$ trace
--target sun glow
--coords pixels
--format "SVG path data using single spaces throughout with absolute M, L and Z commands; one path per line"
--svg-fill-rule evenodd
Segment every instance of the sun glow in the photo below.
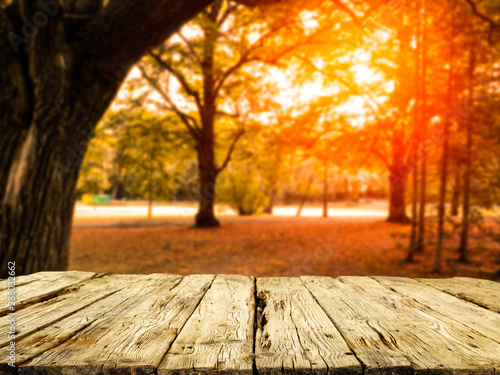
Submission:
M 335 61 L 329 61 L 328 53 L 310 58 L 317 71 L 305 72 L 306 67 L 299 62 L 283 65 L 271 66 L 260 63 L 248 65 L 242 69 L 250 74 L 264 86 L 269 88 L 268 92 L 264 91 L 262 95 L 263 101 L 268 100 L 279 105 L 281 110 L 292 118 L 299 116 L 319 102 L 328 103 L 328 98 L 332 98 L 332 107 L 324 108 L 326 112 L 341 114 L 354 126 L 361 127 L 374 117 L 372 100 L 377 104 L 387 102 L 387 96 L 394 91 L 394 81 L 387 80 L 383 72 L 373 66 L 373 55 L 366 47 L 358 47 L 352 50 L 346 50 L 344 55 L 340 57 Z M 169 92 L 171 97 L 181 110 L 188 112 L 196 111 L 196 107 L 183 96 L 180 85 L 176 79 L 170 79 L 165 85 Z M 312 33 L 319 27 L 318 13 L 314 11 L 303 11 L 300 15 L 301 26 L 308 35 Z M 266 125 L 270 125 L 276 122 L 275 108 L 263 106 L 258 112 L 250 115 L 253 119 Z M 199 38 L 201 31 L 198 26 L 188 25 L 182 28 L 179 34 L 174 35 L 171 40 L 181 44 L 185 43 L 185 39 Z M 345 78 L 336 79 L 337 72 L 333 71 L 331 76 L 323 73 L 332 64 L 338 63 L 348 65 Z M 150 97 L 150 102 L 153 106 L 152 110 L 162 112 L 161 105 L 163 98 L 152 90 Z M 255 25 L 255 29 L 244 35 L 249 42 L 253 43 L 261 37 L 261 25 Z M 140 78 L 141 74 L 138 68 L 134 68 L 129 75 L 130 80 Z M 131 94 L 123 91 L 119 93 L 118 99 L 122 99 Z M 371 87 L 378 86 L 378 93 L 374 97 Z M 132 96 L 142 95 L 143 91 L 136 89 Z M 388 36 L 378 36 L 377 43 L 383 43 L 383 39 Z M 344 86 L 346 79 L 350 81 L 353 87 Z M 177 53 L 171 57 L 176 61 L 181 58 Z M 241 102 L 238 104 L 242 109 L 246 104 Z M 220 105 L 224 107 L 227 103 L 221 101 Z M 363 93 L 371 92 L 370 98 Z
M 365 64 L 355 64 L 350 69 L 354 74 L 354 78 L 357 83 L 361 85 L 365 83 L 370 84 L 381 81 L 383 78 L 381 72 L 376 72 Z

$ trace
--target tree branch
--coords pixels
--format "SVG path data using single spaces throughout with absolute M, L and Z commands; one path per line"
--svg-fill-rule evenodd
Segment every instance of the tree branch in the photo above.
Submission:
M 389 161 L 386 156 L 382 154 L 379 150 L 373 147 L 375 142 L 374 141 L 370 148 L 370 152 L 371 152 L 377 156 L 384 164 L 389 170 L 391 167 L 391 165 Z
M 182 73 L 176 70 L 169 64 L 163 60 L 156 54 L 150 51 L 150 54 L 157 62 L 160 66 L 169 72 L 176 77 L 176 78 L 188 95 L 194 98 L 197 106 L 200 112 L 203 111 L 203 105 L 201 101 L 199 93 L 191 88 L 186 79 Z
M 201 67 L 202 63 L 202 62 L 200 58 L 197 53 L 196 53 L 189 40 L 179 31 L 177 34 L 187 47 L 196 60 Z
M 94 71 L 108 79 L 122 81 L 132 66 L 136 64 L 142 56 L 163 42 L 184 24 L 191 19 L 213 1 L 209 0 L 109 0 L 108 4 L 81 29 L 75 36 L 72 43 L 75 50 L 82 51 L 80 58 L 94 67 Z
M 245 133 L 245 129 L 241 129 L 237 134 L 233 140 L 233 141 L 229 149 L 225 159 L 222 165 L 216 170 L 216 174 L 219 174 L 226 168 L 230 161 L 236 145 L 239 140 Z
M 318 72 L 329 77 L 337 80 L 343 85 L 349 89 L 354 91 L 358 95 L 362 97 L 368 105 L 373 115 L 377 116 L 378 113 L 382 110 L 387 111 L 387 108 L 383 107 L 371 94 L 361 90 L 347 80 L 343 78 L 338 75 L 329 73 L 323 69 L 321 69 L 308 59 L 302 56 L 297 56 L 298 60 L 299 59 Z
M 225 82 L 230 76 L 246 64 L 251 61 L 252 61 L 249 57 L 251 51 L 246 51 L 240 58 L 238 62 L 231 67 L 226 70 L 217 80 L 214 90 L 215 97 L 216 96 L 217 96 Z
M 489 27 L 488 42 L 493 45 L 493 34 L 494 30 L 499 28 L 500 26 L 494 20 L 482 13 L 477 9 L 477 6 L 473 0 L 465 0 L 465 1 L 470 7 L 474 15 L 476 16 L 485 22 L 489 24 L 490 28 Z
M 310 43 L 315 34 L 310 35 L 302 42 L 294 44 L 286 48 L 271 58 L 266 58 L 259 56 L 250 57 L 254 51 L 263 46 L 264 41 L 287 25 L 289 23 L 283 23 L 261 36 L 240 58 L 234 65 L 226 70 L 217 80 L 214 92 L 216 96 L 217 96 L 227 79 L 234 73 L 248 63 L 257 61 L 272 65 L 277 65 L 280 59 L 289 54 L 300 47 Z
M 218 25 L 219 27 L 223 25 L 224 23 L 228 18 L 238 7 L 238 5 L 229 5 L 226 9 L 221 17 L 218 22 Z
M 339 0 L 332 0 L 333 3 L 337 5 L 340 9 L 349 15 L 352 20 L 355 24 L 357 26 L 363 31 L 364 31 L 364 27 L 361 21 L 354 12 L 353 10 L 352 10 L 346 5 Z
M 200 133 L 200 129 L 197 123 L 196 119 L 180 110 L 175 104 L 164 90 L 162 90 L 154 79 L 149 76 L 141 65 L 138 65 L 139 69 L 144 78 L 148 81 L 149 85 L 170 105 L 170 109 L 178 116 L 185 125 L 192 136 L 196 140 L 198 140 Z

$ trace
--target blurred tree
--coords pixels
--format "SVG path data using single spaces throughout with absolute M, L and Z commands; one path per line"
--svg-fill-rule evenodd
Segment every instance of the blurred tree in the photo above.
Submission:
M 102 194 L 111 188 L 110 171 L 112 168 L 111 161 L 113 150 L 113 143 L 111 137 L 103 131 L 102 126 L 96 129 L 95 135 L 89 146 L 81 167 L 79 178 L 77 185 L 77 195 L 90 194 Z
M 212 227 L 220 225 L 214 211 L 216 181 L 219 174 L 228 166 L 237 143 L 245 132 L 244 126 L 249 113 L 253 111 L 252 101 L 257 101 L 259 95 L 255 88 L 256 82 L 248 68 L 249 64 L 277 64 L 279 60 L 300 46 L 309 42 L 313 37 L 307 34 L 299 16 L 302 9 L 292 4 L 276 5 L 272 12 L 246 8 L 225 0 L 218 0 L 194 20 L 173 39 L 150 54 L 140 67 L 143 76 L 163 100 L 163 108 L 174 112 L 188 129 L 194 141 L 198 157 L 199 179 L 199 209 L 195 219 L 195 227 Z M 233 129 L 231 142 L 227 145 L 225 155 L 217 162 L 218 131 L 228 127 Z M 175 79 L 183 97 L 175 97 L 169 77 Z
M 152 219 L 153 200 L 166 200 L 170 199 L 177 184 L 178 177 L 184 165 L 179 149 L 173 145 L 172 135 L 174 126 L 178 119 L 173 116 L 165 117 L 159 117 L 146 112 L 141 112 L 128 123 L 126 129 L 120 133 L 118 143 L 121 150 L 120 163 L 127 181 L 127 193 L 133 197 L 147 197 L 149 203 L 148 208 L 148 218 Z
M 248 216 L 257 214 L 261 214 L 269 202 L 267 182 L 259 172 L 251 165 L 241 165 L 234 163 L 222 173 L 220 177 L 220 181 L 217 187 L 217 195 L 220 201 L 227 204 L 241 216 Z

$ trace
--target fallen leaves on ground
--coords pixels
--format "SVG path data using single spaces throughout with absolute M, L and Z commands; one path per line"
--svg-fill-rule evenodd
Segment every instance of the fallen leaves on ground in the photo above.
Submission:
M 71 243 L 70 268 L 85 271 L 132 274 L 166 273 L 179 274 L 238 274 L 260 276 L 326 275 L 335 277 L 343 275 L 380 275 L 418 277 L 465 276 L 495 279 L 499 277 L 500 263 L 500 244 L 480 237 L 472 239 L 470 249 L 470 264 L 457 263 L 456 238 L 449 239 L 445 247 L 443 274 L 437 275 L 432 272 L 434 245 L 428 245 L 424 253 L 417 255 L 416 262 L 409 264 L 404 262 L 407 249 L 409 227 L 383 222 L 342 223 L 325 221 L 324 223 L 231 223 L 215 229 L 195 229 L 183 226 L 171 226 L 143 228 L 82 228 L 73 230 Z

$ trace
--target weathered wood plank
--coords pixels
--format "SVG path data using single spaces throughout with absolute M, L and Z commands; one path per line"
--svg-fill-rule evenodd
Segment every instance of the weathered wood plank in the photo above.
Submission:
M 16 345 L 17 360 L 19 364 L 24 363 L 38 355 L 51 349 L 70 339 L 77 333 L 90 326 L 103 325 L 104 321 L 116 319 L 119 315 L 123 316 L 140 303 L 151 293 L 159 288 L 175 286 L 183 277 L 172 275 L 160 275 L 156 274 L 148 276 L 113 275 L 114 281 L 109 276 L 99 280 L 104 280 L 110 283 L 107 288 L 112 289 L 113 284 L 122 284 L 122 289 L 80 310 L 69 317 L 59 320 L 53 324 L 33 333 L 24 339 L 18 341 Z M 0 357 L 0 375 L 4 375 L 1 369 L 8 370 L 7 360 Z M 29 372 L 29 367 L 22 371 Z
M 342 334 L 351 349 L 363 364 L 366 375 L 377 374 L 411 374 L 413 371 L 410 363 L 399 349 L 393 345 L 387 345 L 391 337 L 384 337 L 372 327 L 370 320 L 375 318 L 376 311 L 345 284 L 328 277 L 305 276 L 301 278 L 306 286 Z
M 25 308 L 16 314 L 16 339 L 19 340 L 31 334 L 73 314 L 78 311 L 106 297 L 120 289 L 123 288 L 128 278 L 120 275 L 111 275 L 100 278 L 89 280 L 72 288 L 66 293 L 43 302 L 36 303 Z M 10 340 L 8 339 L 9 323 L 9 314 L 0 318 L 0 347 L 8 346 Z M 4 359 L 0 357 L 0 361 Z
M 20 374 L 72 374 L 76 373 L 95 374 L 153 374 L 181 329 L 194 310 L 214 279 L 214 275 L 192 275 L 186 277 L 172 287 L 165 285 L 151 293 L 139 304 L 122 316 L 117 316 L 92 325 L 79 332 L 57 347 L 30 360 L 19 368 Z
M 244 373 L 248 375 L 252 372 L 252 344 L 255 343 L 255 364 L 260 374 L 297 373 L 318 374 L 337 373 L 361 374 L 361 360 L 367 375 L 408 375 L 413 371 L 420 373 L 475 375 L 493 374 L 500 371 L 500 316 L 493 305 L 498 301 L 499 284 L 483 280 L 457 278 L 449 284 L 461 292 L 482 300 L 472 303 L 428 284 L 426 280 L 418 281 L 402 278 L 371 278 L 345 277 L 335 280 L 327 277 L 269 278 L 258 279 L 256 292 L 252 278 L 241 276 L 190 276 L 158 275 L 144 276 L 116 275 L 88 278 L 57 291 L 52 284 L 56 279 L 67 280 L 63 273 L 46 273 L 23 279 L 25 307 L 19 312 L 17 345 L 18 371 L 12 372 L 5 357 L 0 357 L 0 374 L 148 374 L 159 373 L 173 375 L 201 374 L 205 372 Z M 0 347 L 7 345 L 7 317 L 0 317 Z M 52 289 L 49 295 L 42 297 L 28 290 L 31 285 L 43 293 L 43 284 Z M 255 306 L 254 292 L 258 294 L 257 323 L 255 339 L 252 326 Z
M 500 284 L 492 281 L 467 278 L 453 278 L 451 279 L 417 279 L 420 281 L 430 286 L 457 297 L 477 304 L 500 314 Z
M 32 276 L 27 276 L 26 279 L 21 279 L 21 282 L 28 280 L 28 283 L 20 283 L 16 288 L 16 311 L 23 308 L 56 295 L 65 289 L 78 284 L 95 276 L 97 274 L 90 272 L 70 271 L 68 272 L 46 272 Z M 7 293 L 1 293 L 2 303 L 0 310 L 0 317 L 10 312 L 7 306 Z
M 17 286 L 25 285 L 34 281 L 50 277 L 53 277 L 59 274 L 65 273 L 65 271 L 55 271 L 53 272 L 40 272 L 27 275 L 15 276 L 15 282 Z M 7 289 L 9 281 L 8 279 L 2 279 L 0 282 L 0 291 Z
M 394 290 L 398 293 L 407 297 L 413 298 L 421 304 L 433 310 L 433 315 L 451 321 L 457 321 L 475 330 L 484 336 L 489 337 L 500 343 L 500 314 L 491 311 L 438 290 L 432 287 L 412 279 L 396 277 L 373 277 L 378 281 Z M 497 297 L 500 298 L 500 293 Z
M 86 328 L 95 322 L 96 318 L 79 318 L 73 317 L 67 318 L 37 332 L 26 338 L 16 342 L 16 367 L 9 366 L 9 362 L 5 355 L 0 360 L 0 375 L 12 375 L 17 374 L 18 366 L 24 362 L 36 356 L 53 348 L 71 338 L 77 332 Z
M 218 275 L 205 295 L 199 305 L 180 332 L 158 369 L 158 375 L 191 374 L 201 374 L 208 372 L 248 374 L 252 375 L 255 301 L 255 281 L 253 277 L 239 276 Z
M 340 373 L 359 374 L 363 371 L 361 365 L 353 354 L 340 333 L 306 288 L 299 278 L 259 278 L 257 282 L 258 310 L 258 325 L 255 344 L 256 366 L 259 374 L 271 374 L 292 373 L 315 374 Z
M 422 372 L 474 374 L 494 374 L 500 363 L 500 343 L 484 336 L 457 321 L 450 321 L 441 316 L 435 316 L 433 311 L 413 299 L 401 295 L 382 285 L 374 279 L 363 277 L 340 277 L 338 282 L 353 290 L 352 299 L 362 300 L 369 308 L 364 312 L 370 326 L 380 334 L 394 350 L 400 350 L 411 363 L 416 372 Z

